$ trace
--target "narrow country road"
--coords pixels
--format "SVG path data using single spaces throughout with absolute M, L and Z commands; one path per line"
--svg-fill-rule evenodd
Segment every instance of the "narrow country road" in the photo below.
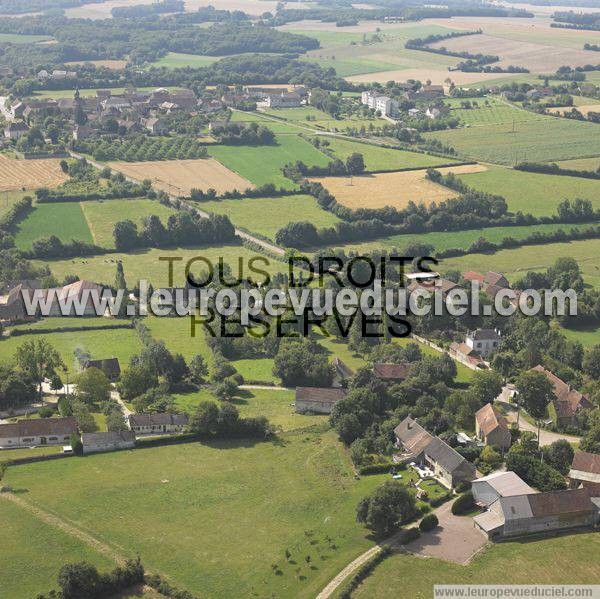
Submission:
M 238 228 L 235 228 L 235 235 L 242 239 L 249 241 L 261 247 L 268 252 L 280 256 L 284 256 L 286 250 L 276 245 L 266 241 Z M 179 201 L 186 206 L 187 209 L 194 212 L 199 216 L 203 218 L 209 218 L 210 214 L 200 209 L 193 203 L 189 201 L 183 200 L 177 196 L 168 194 L 171 202 Z M 108 167 L 114 173 L 121 173 L 116 169 L 112 168 L 107 165 L 86 157 L 69 149 L 69 153 L 72 157 L 80 160 L 85 159 L 91 165 L 100 170 Z M 139 185 L 142 181 L 124 174 L 126 180 Z

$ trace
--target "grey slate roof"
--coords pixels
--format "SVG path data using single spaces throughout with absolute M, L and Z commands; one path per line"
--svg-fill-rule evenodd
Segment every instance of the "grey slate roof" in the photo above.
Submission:
M 188 415 L 184 413 L 177 414 L 165 413 L 150 413 L 146 414 L 131 414 L 129 417 L 130 426 L 151 426 L 174 425 L 187 425 L 188 421 Z
M 83 433 L 81 438 L 84 446 L 89 445 L 96 445 L 109 444 L 123 442 L 135 442 L 135 433 L 129 430 L 123 431 L 105 432 Z

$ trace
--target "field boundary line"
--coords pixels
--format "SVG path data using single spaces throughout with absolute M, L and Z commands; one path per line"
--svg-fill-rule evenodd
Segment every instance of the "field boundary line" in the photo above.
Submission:
M 104 556 L 116 562 L 117 564 L 122 565 L 126 562 L 126 558 L 107 544 L 101 541 L 92 535 L 79 529 L 61 518 L 38 507 L 17 496 L 12 492 L 2 492 L 0 497 L 13 503 L 31 514 L 40 520 L 64 532 L 69 535 L 78 539 Z
M 79 205 L 91 235 L 94 245 L 98 245 L 96 233 L 86 211 L 84 207 L 84 202 L 78 202 L 78 206 Z

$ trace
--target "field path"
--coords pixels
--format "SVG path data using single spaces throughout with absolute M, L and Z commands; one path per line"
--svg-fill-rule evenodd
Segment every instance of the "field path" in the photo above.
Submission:
M 10 501 L 33 515 L 40 520 L 78 539 L 98 552 L 121 565 L 125 563 L 126 558 L 111 547 L 90 534 L 79 529 L 57 516 L 43 510 L 11 492 L 0 493 L 0 498 Z
M 279 256 L 286 254 L 284 249 L 274 244 L 267 242 L 260 238 L 256 237 L 251 234 L 236 228 L 235 229 L 236 236 L 249 241 L 261 247 L 265 250 Z M 203 218 L 209 218 L 210 215 L 206 212 L 197 208 L 193 203 L 180 200 L 177 196 L 169 195 L 171 202 L 181 201 L 181 203 L 187 207 L 187 209 L 194 212 Z M 99 170 L 103 170 L 107 165 L 81 155 L 73 151 L 69 150 L 71 156 L 79 160 L 84 159 L 90 164 Z M 142 182 L 130 176 L 124 175 L 126 180 L 138 184 Z M 113 173 L 121 172 L 109 167 Z

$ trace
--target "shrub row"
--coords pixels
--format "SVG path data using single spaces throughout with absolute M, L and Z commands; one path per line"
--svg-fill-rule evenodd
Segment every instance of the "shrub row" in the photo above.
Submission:
M 371 559 L 366 564 L 362 565 L 340 594 L 340 599 L 351 599 L 352 593 L 359 586 L 361 582 L 369 576 L 377 566 L 385 560 L 392 552 L 392 548 L 386 545 Z
M 517 170 L 554 175 L 559 175 L 595 179 L 600 179 L 600 171 L 583 171 L 571 169 L 566 169 L 561 167 L 555 163 L 542 164 L 540 163 L 524 162 L 513 167 Z

